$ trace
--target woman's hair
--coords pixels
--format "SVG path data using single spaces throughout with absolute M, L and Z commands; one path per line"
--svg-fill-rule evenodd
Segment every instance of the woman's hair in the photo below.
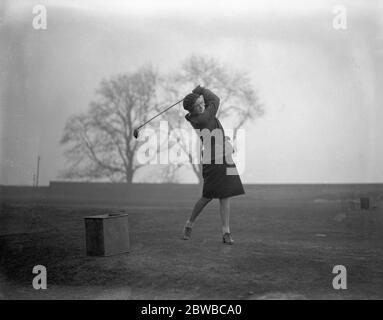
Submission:
M 186 96 L 185 97 L 183 101 L 183 105 L 184 109 L 192 113 L 193 107 L 195 103 L 199 97 L 200 95 L 195 93 L 191 93 Z

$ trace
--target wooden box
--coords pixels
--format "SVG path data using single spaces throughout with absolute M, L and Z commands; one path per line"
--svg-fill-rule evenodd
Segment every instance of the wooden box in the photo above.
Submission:
M 110 214 L 91 216 L 85 217 L 86 241 L 86 249 L 87 255 L 94 256 L 109 256 L 129 252 L 129 235 L 128 214 L 122 214 L 118 213 L 116 214 Z

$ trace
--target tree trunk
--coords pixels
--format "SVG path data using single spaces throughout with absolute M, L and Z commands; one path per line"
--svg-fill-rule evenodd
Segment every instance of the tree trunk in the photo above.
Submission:
M 134 172 L 132 168 L 129 168 L 125 173 L 125 177 L 126 183 L 131 184 L 133 183 L 133 178 Z

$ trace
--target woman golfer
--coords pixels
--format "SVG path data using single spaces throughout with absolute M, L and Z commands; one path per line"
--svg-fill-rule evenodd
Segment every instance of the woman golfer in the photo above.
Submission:
M 220 100 L 214 93 L 205 88 L 198 86 L 189 94 L 183 99 L 183 106 L 189 113 L 185 116 L 186 120 L 190 123 L 200 136 L 203 148 L 202 155 L 202 162 L 203 190 L 202 196 L 196 203 L 189 219 L 186 223 L 183 233 L 183 240 L 190 240 L 193 225 L 196 219 L 206 205 L 214 198 L 218 198 L 220 202 L 220 212 L 222 223 L 223 244 L 234 244 L 230 231 L 229 223 L 230 207 L 230 197 L 240 195 L 245 193 L 239 176 L 232 158 L 232 147 L 225 136 L 223 127 L 220 122 L 216 117 Z

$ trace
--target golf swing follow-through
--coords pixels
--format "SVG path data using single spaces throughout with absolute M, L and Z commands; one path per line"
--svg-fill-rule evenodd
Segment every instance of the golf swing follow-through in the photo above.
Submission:
M 139 129 L 154 119 L 179 103 L 183 101 L 183 107 L 187 112 L 185 118 L 196 131 L 200 138 L 203 146 L 202 153 L 202 167 L 203 189 L 201 198 L 197 200 L 194 206 L 190 217 L 186 222 L 183 231 L 182 239 L 187 240 L 191 239 L 192 229 L 195 221 L 206 205 L 213 199 L 219 199 L 220 205 L 220 212 L 222 224 L 222 239 L 224 244 L 233 244 L 234 242 L 231 235 L 229 223 L 230 211 L 230 197 L 245 194 L 244 189 L 235 164 L 232 158 L 232 148 L 225 137 L 224 130 L 220 122 L 216 117 L 220 102 L 220 98 L 207 88 L 197 86 L 193 91 L 182 99 L 167 108 L 134 130 L 134 135 L 137 139 Z M 209 132 L 208 137 L 200 132 Z M 214 133 L 214 141 L 212 138 L 212 133 Z M 218 151 L 223 149 L 223 153 Z M 229 168 L 231 173 L 228 173 Z
M 134 128 L 133 134 L 136 139 L 138 138 L 139 130 L 141 128 L 156 118 L 170 109 L 178 104 L 184 100 L 183 98 L 172 105 L 168 107 L 150 119 L 145 122 L 141 125 L 135 129 Z

